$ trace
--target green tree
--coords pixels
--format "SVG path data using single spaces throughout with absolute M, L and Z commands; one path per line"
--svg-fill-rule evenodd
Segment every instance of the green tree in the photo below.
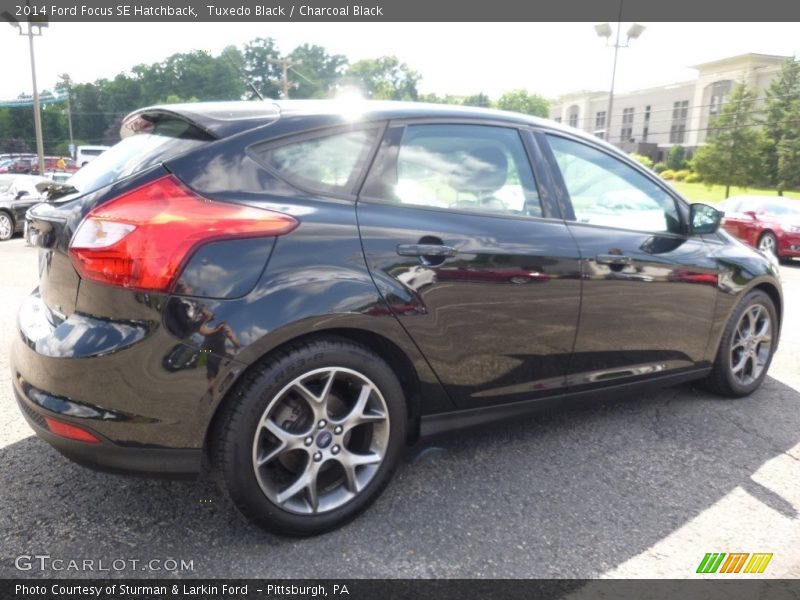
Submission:
M 528 92 L 524 89 L 517 89 L 504 93 L 497 102 L 497 108 L 510 111 L 546 118 L 549 114 L 549 104 L 548 100 L 541 96 Z
M 791 115 L 796 109 L 797 100 L 800 95 L 800 62 L 794 59 L 786 59 L 778 75 L 772 82 L 766 92 L 766 107 L 764 117 L 764 138 L 762 146 L 762 157 L 764 170 L 763 177 L 765 183 L 777 187 L 778 195 L 782 196 L 787 174 L 784 168 L 783 176 L 779 167 L 781 153 L 785 154 L 784 164 L 790 164 L 793 145 L 792 139 L 797 138 L 800 125 Z M 786 143 L 782 142 L 787 137 Z
M 460 97 L 449 95 L 440 96 L 435 93 L 428 93 L 426 94 L 422 94 L 418 96 L 418 100 L 422 102 L 438 104 L 443 104 L 462 105 L 462 100 Z
M 104 133 L 114 115 L 105 115 L 101 105 L 101 88 L 103 84 L 103 79 L 95 83 L 89 83 L 73 84 L 72 88 L 74 96 L 73 111 L 73 128 L 75 138 L 89 144 L 97 144 L 102 142 Z
M 490 108 L 492 105 L 490 98 L 484 93 L 480 92 L 480 93 L 471 95 L 464 98 L 461 103 L 466 106 L 473 106 L 477 107 Z
M 718 117 L 711 124 L 715 132 L 713 138 L 696 152 L 693 160 L 694 168 L 706 183 L 726 185 L 725 198 L 728 198 L 731 185 L 747 187 L 756 182 L 759 174 L 759 158 L 760 144 L 763 132 L 755 127 L 752 110 L 755 95 L 743 85 L 738 85 L 733 91 Z
M 279 67 L 272 62 L 281 58 L 274 39 L 270 38 L 257 38 L 245 44 L 243 54 L 244 72 L 249 80 L 264 97 L 275 98 L 280 98 L 280 86 L 281 72 Z M 253 99 L 257 98 L 256 94 L 248 90 L 248 98 Z
M 300 98 L 324 98 L 330 96 L 341 77 L 348 62 L 347 58 L 342 55 L 330 55 L 322 46 L 304 44 L 294 49 L 289 56 L 289 59 L 300 62 L 290 70 L 290 80 L 296 85 L 291 97 Z
M 675 170 L 680 170 L 686 168 L 687 164 L 685 157 L 685 150 L 683 146 L 679 145 L 676 145 L 671 147 L 667 155 L 666 163 L 668 169 Z
M 785 115 L 783 122 L 784 126 L 781 138 L 777 145 L 777 172 L 776 183 L 780 196 L 785 189 L 800 189 L 800 97 L 795 97 Z
M 409 68 L 405 63 L 401 63 L 397 57 L 391 56 L 374 59 L 365 59 L 352 64 L 347 70 L 342 83 L 359 87 L 366 96 L 373 99 L 398 100 L 417 100 L 419 95 L 417 85 L 421 77 L 417 72 Z

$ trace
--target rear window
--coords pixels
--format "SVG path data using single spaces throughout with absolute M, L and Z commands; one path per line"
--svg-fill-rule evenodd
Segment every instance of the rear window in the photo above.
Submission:
M 277 145 L 269 145 L 253 148 L 252 153 L 260 162 L 288 181 L 300 187 L 329 192 L 351 193 L 357 178 L 364 168 L 371 148 L 377 135 L 378 128 L 364 129 L 321 133 Z
M 69 185 L 81 193 L 88 193 L 113 183 L 191 150 L 205 143 L 209 137 L 199 135 L 191 125 L 181 121 L 174 120 L 160 122 L 151 126 L 144 132 L 131 135 L 105 151 L 97 150 L 99 156 L 83 167 L 70 178 Z

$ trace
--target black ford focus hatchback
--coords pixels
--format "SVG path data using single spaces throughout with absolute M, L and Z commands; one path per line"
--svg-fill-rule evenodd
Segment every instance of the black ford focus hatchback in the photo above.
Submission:
M 40 285 L 21 306 L 11 359 L 14 387 L 22 412 L 39 435 L 72 460 L 104 469 L 145 474 L 184 475 L 214 469 L 241 511 L 266 528 L 291 534 L 312 534 L 331 529 L 362 511 L 386 485 L 404 447 L 421 436 L 521 414 L 554 401 L 600 398 L 695 379 L 725 397 L 747 396 L 762 383 L 778 343 L 782 308 L 781 288 L 773 261 L 717 229 L 722 214 L 707 205 L 689 204 L 654 175 L 608 144 L 552 122 L 496 111 L 416 104 L 327 102 L 223 103 L 158 106 L 136 111 L 123 122 L 122 140 L 27 214 L 27 240 L 39 248 Z

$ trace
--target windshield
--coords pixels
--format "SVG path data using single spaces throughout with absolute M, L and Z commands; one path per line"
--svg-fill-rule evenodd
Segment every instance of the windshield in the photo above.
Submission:
M 775 201 L 764 204 L 764 211 L 766 214 L 778 216 L 800 216 L 800 201 L 794 201 L 776 202 Z

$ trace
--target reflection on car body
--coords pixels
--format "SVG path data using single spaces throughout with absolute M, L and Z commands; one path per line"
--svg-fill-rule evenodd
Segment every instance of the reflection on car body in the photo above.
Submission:
M 722 213 L 707 205 L 688 203 L 654 174 L 605 142 L 548 121 L 508 113 L 442 105 L 366 102 L 343 108 L 339 103 L 286 101 L 173 105 L 136 110 L 122 122 L 122 141 L 85 166 L 45 201 L 28 210 L 28 240 L 40 250 L 40 285 L 21 307 L 11 355 L 12 383 L 22 411 L 37 434 L 78 462 L 116 471 L 186 475 L 212 468 L 237 506 L 258 524 L 278 532 L 307 535 L 336 528 L 366 508 L 386 485 L 405 445 L 435 433 L 526 414 L 555 403 L 606 398 L 692 380 L 725 397 L 747 396 L 762 384 L 778 343 L 784 308 L 775 262 L 718 229 Z

